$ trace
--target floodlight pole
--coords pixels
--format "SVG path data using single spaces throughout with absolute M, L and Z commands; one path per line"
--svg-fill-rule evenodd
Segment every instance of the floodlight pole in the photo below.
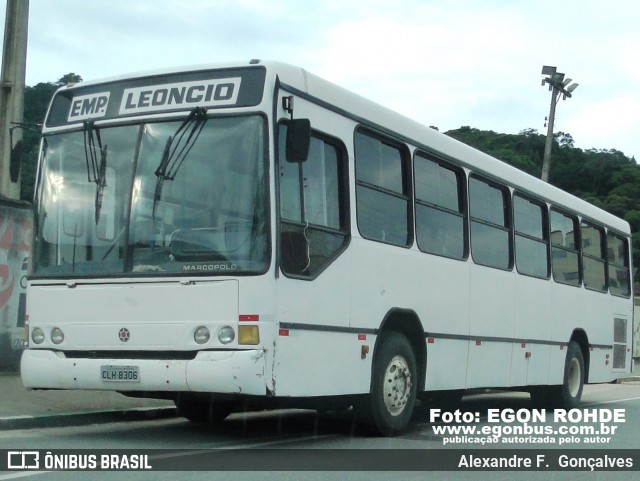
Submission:
M 548 182 L 549 176 L 551 157 L 551 153 L 553 142 L 553 134 L 556 106 L 561 96 L 564 99 L 572 97 L 571 92 L 577 88 L 578 84 L 574 83 L 570 85 L 571 79 L 564 79 L 565 74 L 556 72 L 556 67 L 547 66 L 543 66 L 542 74 L 549 76 L 542 80 L 542 85 L 549 84 L 549 89 L 552 93 L 551 97 L 550 110 L 549 116 L 547 120 L 547 133 L 543 158 L 543 162 L 541 178 L 543 181 Z
M 553 141 L 553 137 L 555 113 L 556 107 L 559 97 L 555 87 L 553 87 L 551 101 L 549 116 L 547 120 L 547 131 L 544 150 L 542 171 L 541 178 L 543 181 L 548 182 L 550 167 L 550 159 Z

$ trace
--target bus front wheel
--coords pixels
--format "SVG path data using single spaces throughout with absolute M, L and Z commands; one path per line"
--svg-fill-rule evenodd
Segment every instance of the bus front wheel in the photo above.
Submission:
M 371 388 L 370 393 L 357 408 L 363 420 L 383 436 L 392 436 L 400 433 L 406 428 L 410 421 L 416 401 L 417 377 L 417 367 L 414 352 L 406 336 L 396 332 L 387 332 L 382 334 L 378 342 L 379 346 L 373 361 Z

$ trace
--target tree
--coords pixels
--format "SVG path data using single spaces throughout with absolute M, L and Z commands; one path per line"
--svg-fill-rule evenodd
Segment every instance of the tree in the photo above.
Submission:
M 79 75 L 74 73 L 68 73 L 60 78 L 56 83 L 56 85 L 61 86 L 72 84 L 76 84 L 82 82 L 83 78 Z

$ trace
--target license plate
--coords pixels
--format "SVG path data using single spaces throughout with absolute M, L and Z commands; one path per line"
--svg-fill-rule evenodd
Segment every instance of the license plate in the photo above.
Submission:
M 139 366 L 117 366 L 109 365 L 107 366 L 101 366 L 101 380 L 107 382 L 140 382 Z

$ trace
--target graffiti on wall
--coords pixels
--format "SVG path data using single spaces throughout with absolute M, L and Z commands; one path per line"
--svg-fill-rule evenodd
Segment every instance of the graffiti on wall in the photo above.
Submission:
M 10 201 L 4 202 L 0 199 L 0 365 L 5 367 L 14 363 L 18 360 L 23 347 L 23 342 L 22 338 L 26 311 L 26 287 L 27 269 L 30 252 L 33 227 L 33 219 L 32 212 L 28 204 L 21 205 Z

